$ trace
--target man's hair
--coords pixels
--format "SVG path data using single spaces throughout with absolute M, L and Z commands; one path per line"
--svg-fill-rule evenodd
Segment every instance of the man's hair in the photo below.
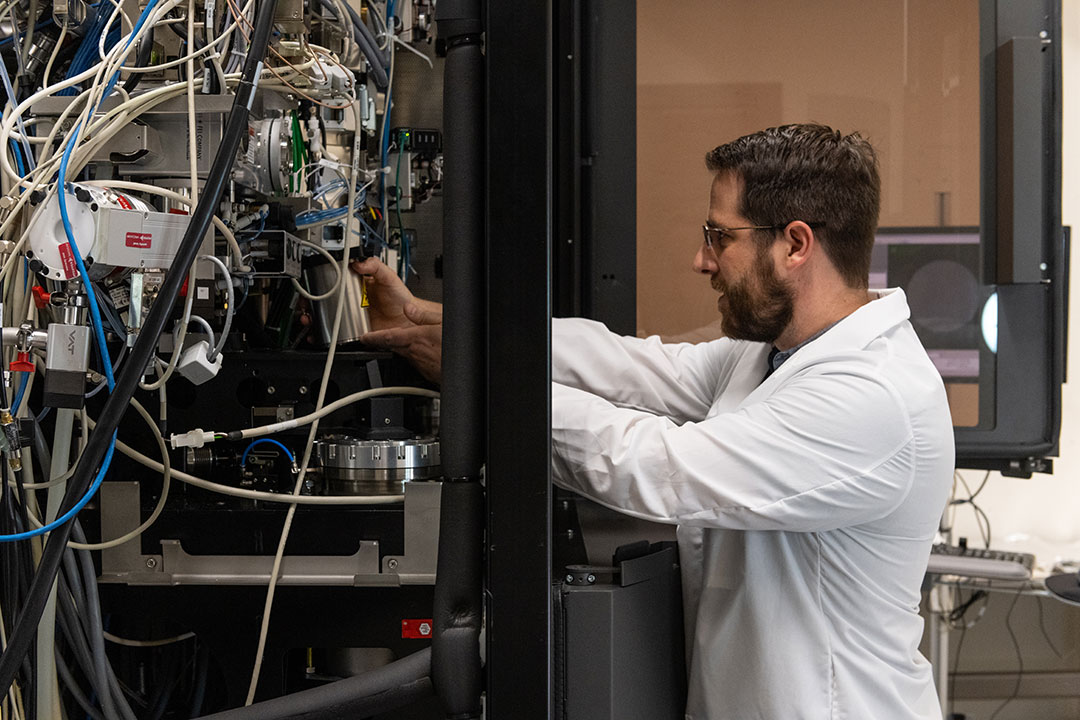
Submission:
M 714 173 L 733 171 L 743 186 L 738 211 L 754 225 L 781 226 L 795 220 L 801 220 L 813 226 L 828 257 L 850 287 L 867 288 L 871 254 L 880 208 L 880 180 L 876 155 L 870 143 L 856 133 L 845 136 L 829 127 L 818 124 L 792 124 L 760 131 L 719 146 L 706 155 L 706 166 Z

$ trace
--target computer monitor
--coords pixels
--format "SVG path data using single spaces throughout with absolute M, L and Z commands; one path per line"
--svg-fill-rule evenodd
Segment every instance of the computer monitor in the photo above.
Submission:
M 1048 251 L 1053 275 L 1044 283 L 984 284 L 985 237 L 978 227 L 884 227 L 877 231 L 870 272 L 870 288 L 901 287 L 907 295 L 913 326 L 945 384 L 955 428 L 958 467 L 997 469 L 1008 474 L 1025 475 L 1050 468 L 1046 457 L 1056 455 L 1060 422 L 1060 385 L 1064 378 L 1068 250 L 1067 228 Z
M 930 358 L 944 380 L 955 427 L 992 428 L 994 424 L 997 335 L 997 297 L 994 287 L 980 283 L 980 235 L 977 227 L 934 228 L 879 228 L 871 260 L 870 289 L 900 287 L 905 291 L 911 311 L 911 321 Z

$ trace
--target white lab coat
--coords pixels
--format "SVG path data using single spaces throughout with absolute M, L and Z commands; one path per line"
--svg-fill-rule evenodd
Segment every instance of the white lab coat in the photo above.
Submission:
M 699 344 L 663 344 L 658 340 L 615 336 L 598 323 L 584 320 L 553 320 L 553 475 L 556 483 L 617 510 L 646 519 L 678 524 L 689 654 L 688 720 L 937 720 L 941 719 L 929 664 L 918 650 L 923 624 L 919 613 L 920 589 L 932 541 L 951 486 L 954 458 L 953 432 L 943 384 L 912 329 L 903 291 L 885 291 L 799 350 L 765 381 L 768 345 L 725 339 Z

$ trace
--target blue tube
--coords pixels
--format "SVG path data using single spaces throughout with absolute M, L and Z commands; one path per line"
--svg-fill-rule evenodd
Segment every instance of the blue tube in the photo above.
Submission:
M 257 445 L 265 443 L 275 445 L 283 451 L 291 462 L 295 464 L 295 459 L 293 454 L 279 441 L 269 438 L 259 438 L 250 443 L 243 453 L 241 461 L 241 467 L 245 467 L 247 458 L 251 450 Z

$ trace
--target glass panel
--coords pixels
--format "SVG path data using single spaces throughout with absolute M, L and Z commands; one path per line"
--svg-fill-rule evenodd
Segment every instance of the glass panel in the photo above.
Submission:
M 702 158 L 712 147 L 757 129 L 792 122 L 819 121 L 846 132 L 857 130 L 873 143 L 881 160 L 883 194 L 871 287 L 900 286 L 908 292 L 916 329 L 946 382 L 956 425 L 993 427 L 993 351 L 984 338 L 983 323 L 996 327 L 996 311 L 984 309 L 994 289 L 981 286 L 979 266 L 979 5 L 977 0 L 900 0 L 880 4 L 849 0 L 812 4 L 801 0 L 759 0 L 754 3 L 719 3 L 709 0 L 670 3 L 665 0 L 638 0 L 638 334 L 693 335 L 696 328 L 716 323 L 715 300 L 707 281 L 686 282 L 708 201 L 709 177 Z

